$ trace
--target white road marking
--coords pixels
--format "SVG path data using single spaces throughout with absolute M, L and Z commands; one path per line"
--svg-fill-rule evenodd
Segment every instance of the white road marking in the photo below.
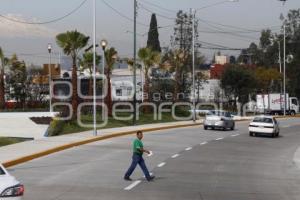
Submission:
M 176 154 L 171 157 L 174 158 L 175 158 L 179 156 L 179 154 Z
M 209 142 L 204 142 L 199 145 L 204 145 L 208 143 Z
M 239 134 L 234 134 L 236 135 L 231 135 L 231 137 L 235 137 L 241 135 Z
M 223 139 L 225 138 L 217 138 L 216 141 L 218 141 Z
M 157 164 L 157 168 L 158 166 L 159 168 L 164 166 L 164 165 L 167 163 L 163 162 L 158 165 Z
M 192 147 L 189 147 L 184 150 L 188 151 L 192 150 Z
M 291 127 L 291 125 L 290 125 L 286 125 L 281 127 L 286 128 Z
M 141 180 L 136 180 L 138 181 L 135 181 L 131 184 L 125 188 L 123 189 L 126 190 L 127 190 L 127 191 L 132 189 L 137 186 L 137 185 L 141 183 Z

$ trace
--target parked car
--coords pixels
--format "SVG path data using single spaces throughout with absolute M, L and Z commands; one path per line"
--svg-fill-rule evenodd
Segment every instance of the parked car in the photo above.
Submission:
M 273 137 L 278 137 L 279 135 L 280 130 L 278 121 L 272 116 L 258 116 L 260 117 L 255 117 L 249 125 L 249 135 L 251 136 L 255 136 L 261 134 L 269 135 Z
M 0 164 L 0 199 L 10 200 L 22 200 L 23 198 L 24 191 L 24 187 L 15 177 L 11 176 L 3 166 L 3 165 Z
M 220 129 L 225 130 L 229 129 L 234 130 L 235 126 L 235 123 L 230 112 L 222 111 L 214 110 L 216 111 L 211 111 L 207 113 L 205 118 L 204 121 L 204 129 L 207 130 L 208 128 L 215 129 Z

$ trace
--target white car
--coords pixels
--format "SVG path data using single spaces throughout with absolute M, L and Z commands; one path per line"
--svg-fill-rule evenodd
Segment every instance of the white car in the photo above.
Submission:
M 205 130 L 209 129 L 207 128 L 216 129 L 220 129 L 225 130 L 229 129 L 234 130 L 235 128 L 235 123 L 230 113 L 225 111 L 214 110 L 207 113 L 207 114 L 204 120 L 203 125 Z
M 16 177 L 11 176 L 3 166 L 3 165 L 0 164 L 0 200 L 22 200 L 23 198 L 24 191 L 24 187 L 21 183 L 14 178 Z
M 262 134 L 269 135 L 273 137 L 278 137 L 280 131 L 279 124 L 276 119 L 272 116 L 258 116 L 260 117 L 255 117 L 252 121 L 249 126 L 249 135 L 251 136 L 255 136 L 259 134 Z

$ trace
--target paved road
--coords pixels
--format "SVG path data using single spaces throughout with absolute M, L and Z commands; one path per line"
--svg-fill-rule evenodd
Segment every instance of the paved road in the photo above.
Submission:
M 247 123 L 243 122 L 237 124 L 237 131 L 205 131 L 200 127 L 176 129 L 146 134 L 144 144 L 154 151 L 154 156 L 146 158 L 147 165 L 157 177 L 156 181 L 147 183 L 138 168 L 132 177 L 136 180 L 132 182 L 126 182 L 122 180 L 123 175 L 130 163 L 130 144 L 133 137 L 129 136 L 89 144 L 32 161 L 10 169 L 11 173 L 24 183 L 26 188 L 25 200 L 96 200 L 100 199 L 111 200 L 118 199 L 130 200 L 134 199 L 157 200 L 170 199 L 175 200 L 179 199 L 228 200 L 271 200 L 300 199 L 300 171 L 293 162 L 293 156 L 300 143 L 300 119 L 294 119 L 289 120 L 281 120 L 282 137 L 276 139 L 263 137 L 257 138 L 248 137 Z

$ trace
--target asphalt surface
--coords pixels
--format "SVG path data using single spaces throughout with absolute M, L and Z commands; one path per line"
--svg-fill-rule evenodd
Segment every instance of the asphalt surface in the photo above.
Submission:
M 161 200 L 165 199 L 180 200 L 184 199 L 215 200 L 300 200 L 300 170 L 293 161 L 294 154 L 300 145 L 300 119 L 280 120 L 281 130 L 281 137 L 277 138 L 261 137 L 249 137 L 247 129 L 248 122 L 237 123 L 235 131 L 204 131 L 202 126 L 190 128 L 184 128 L 145 133 L 144 140 L 145 147 L 153 151 L 153 156 L 149 157 L 145 156 L 146 164 L 156 177 L 154 182 L 146 182 L 141 171 L 138 167 L 132 177 L 135 181 L 127 182 L 122 179 L 131 161 L 131 143 L 133 136 L 122 137 L 94 143 L 74 148 L 29 162 L 9 169 L 12 174 L 25 185 L 25 200 L 105 200 L 126 199 Z

